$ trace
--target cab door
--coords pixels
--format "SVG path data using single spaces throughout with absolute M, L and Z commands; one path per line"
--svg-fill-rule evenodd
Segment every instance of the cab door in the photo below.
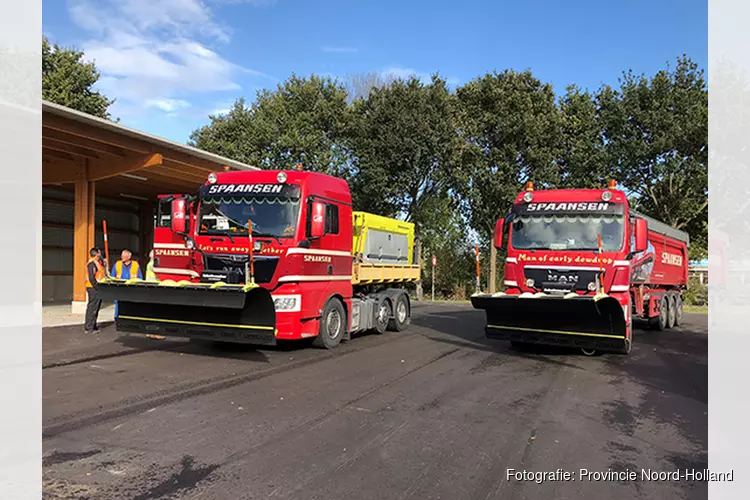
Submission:
M 154 232 L 154 271 L 161 281 L 168 279 L 177 281 L 188 280 L 197 280 L 200 276 L 200 263 L 196 261 L 193 250 L 188 248 L 187 241 L 194 226 L 194 215 L 189 196 L 176 194 L 159 196 Z

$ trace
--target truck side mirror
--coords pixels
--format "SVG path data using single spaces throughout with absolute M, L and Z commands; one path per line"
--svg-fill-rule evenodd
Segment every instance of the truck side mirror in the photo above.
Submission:
M 635 248 L 634 250 L 636 253 L 645 251 L 648 247 L 648 228 L 647 221 L 642 218 L 637 218 L 635 221 Z
M 186 233 L 187 226 L 186 201 L 187 200 L 180 198 L 172 200 L 171 205 L 171 228 L 173 232 L 181 234 Z
M 494 235 L 494 245 L 496 249 L 501 250 L 503 241 L 504 223 L 504 219 L 497 219 L 496 223 Z
M 311 209 L 310 234 L 310 238 L 319 238 L 325 235 L 325 204 L 321 202 L 313 202 Z

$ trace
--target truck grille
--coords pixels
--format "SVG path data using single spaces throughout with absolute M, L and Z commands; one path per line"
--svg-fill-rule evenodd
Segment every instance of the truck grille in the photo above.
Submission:
M 591 270 L 584 270 L 572 268 L 524 268 L 524 274 L 526 280 L 530 279 L 534 280 L 534 288 L 541 290 L 547 289 L 551 290 L 568 291 L 587 290 L 589 283 L 596 282 L 598 272 Z
M 248 255 L 205 255 L 205 268 L 200 281 L 209 283 L 220 281 L 231 284 L 245 283 L 245 266 L 248 260 Z M 272 279 L 279 261 L 279 257 L 259 256 L 254 258 L 254 274 L 255 282 L 260 284 L 265 283 L 269 283 Z

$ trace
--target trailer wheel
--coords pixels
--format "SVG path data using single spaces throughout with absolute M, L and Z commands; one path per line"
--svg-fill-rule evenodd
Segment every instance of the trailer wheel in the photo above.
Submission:
M 314 347 L 331 349 L 335 348 L 341 341 L 344 335 L 346 327 L 346 314 L 343 306 L 338 299 L 333 298 L 328 301 L 325 306 L 320 321 L 319 335 L 313 341 Z
M 388 321 L 388 330 L 393 331 L 403 331 L 410 322 L 410 314 L 409 305 L 404 293 L 398 296 L 395 302 L 394 318 Z
M 676 300 L 675 295 L 671 294 L 667 296 L 668 309 L 667 320 L 667 328 L 672 329 L 676 324 Z
M 581 348 L 582 353 L 586 356 L 594 356 L 597 354 L 597 350 L 595 349 L 591 349 Z
M 392 311 L 391 302 L 387 298 L 383 298 L 379 304 L 377 309 L 375 312 L 375 319 L 374 323 L 375 327 L 375 331 L 379 334 L 381 334 L 385 332 L 389 325 L 389 319 L 392 315 Z
M 675 326 L 679 326 L 682 322 L 683 316 L 683 301 L 681 295 L 675 294 L 674 299 L 675 297 Z
M 652 327 L 657 330 L 661 331 L 665 330 L 667 326 L 668 304 L 666 297 L 665 296 L 660 299 L 660 308 L 659 315 L 650 319 L 650 323 Z

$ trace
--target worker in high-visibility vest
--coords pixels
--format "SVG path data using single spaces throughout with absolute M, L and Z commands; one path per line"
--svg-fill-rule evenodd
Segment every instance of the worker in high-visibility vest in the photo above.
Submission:
M 99 282 L 105 279 L 106 275 L 104 266 L 101 260 L 101 250 L 95 247 L 90 250 L 90 258 L 87 265 L 87 276 L 86 280 L 87 298 L 87 303 L 85 317 L 85 333 L 100 333 L 97 324 L 98 316 L 101 306 L 102 301 L 99 295 L 97 288 Z
M 149 253 L 149 261 L 146 268 L 146 281 L 160 281 L 154 271 L 154 252 L 152 249 Z
M 121 259 L 116 262 L 112 269 L 111 275 L 115 278 L 126 280 L 137 277 L 138 279 L 142 279 L 142 274 L 139 265 L 137 261 L 132 260 L 132 252 L 125 248 L 121 253 Z M 118 315 L 118 305 L 116 300 L 115 303 L 115 319 Z

